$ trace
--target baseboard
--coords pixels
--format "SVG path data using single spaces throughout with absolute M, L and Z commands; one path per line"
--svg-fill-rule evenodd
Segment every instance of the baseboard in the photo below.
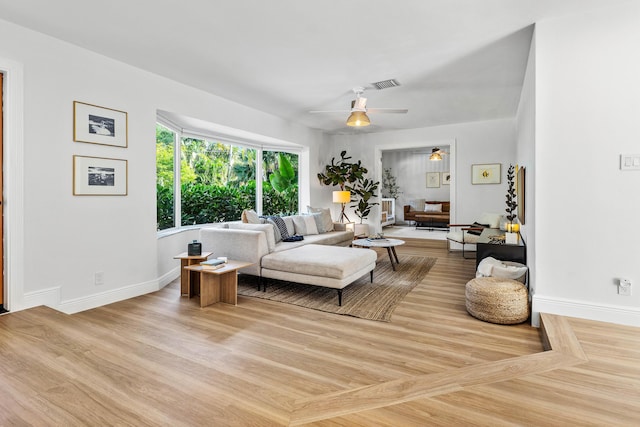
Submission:
M 532 301 L 532 326 L 539 327 L 539 313 L 546 313 L 579 318 L 612 323 L 637 327 L 640 327 L 640 309 L 632 307 L 627 307 L 598 304 L 598 305 L 586 302 L 534 295 Z
M 157 279 L 142 283 L 130 285 L 83 297 L 62 301 L 60 299 L 60 287 L 55 287 L 25 294 L 22 306 L 13 311 L 21 310 L 43 305 L 56 309 L 67 314 L 71 314 L 139 296 L 159 290 L 179 277 L 180 271 L 178 266 Z

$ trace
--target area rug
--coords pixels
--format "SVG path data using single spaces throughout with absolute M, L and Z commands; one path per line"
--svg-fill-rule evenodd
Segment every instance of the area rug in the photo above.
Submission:
M 374 280 L 372 284 L 368 273 L 344 289 L 343 294 L 343 306 L 338 306 L 337 290 L 327 288 L 281 281 L 269 280 L 266 292 L 258 291 L 255 277 L 239 276 L 238 285 L 238 295 L 265 299 L 287 303 L 322 311 L 377 321 L 390 322 L 392 314 L 396 307 L 403 299 L 425 276 L 436 262 L 437 258 L 399 255 L 400 264 L 396 266 L 397 270 L 393 271 L 386 253 L 380 257 L 374 271 Z

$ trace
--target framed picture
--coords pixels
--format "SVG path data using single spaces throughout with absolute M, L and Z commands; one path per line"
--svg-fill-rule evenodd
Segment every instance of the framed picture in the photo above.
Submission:
M 80 195 L 126 196 L 128 192 L 128 160 L 93 157 L 78 156 L 74 154 L 73 159 L 73 195 Z
M 126 112 L 111 109 L 85 103 L 74 101 L 74 141 L 124 147 L 128 147 L 128 116 Z
M 472 165 L 472 184 L 501 184 L 501 166 L 500 162 L 495 164 L 476 164 Z
M 442 172 L 442 185 L 450 185 L 451 177 L 451 176 L 450 172 Z
M 516 186 L 517 208 L 517 212 L 518 218 L 521 224 L 525 224 L 525 167 L 519 167 L 516 176 Z
M 440 173 L 438 172 L 427 172 L 426 177 L 426 187 L 429 188 L 436 188 L 440 187 Z

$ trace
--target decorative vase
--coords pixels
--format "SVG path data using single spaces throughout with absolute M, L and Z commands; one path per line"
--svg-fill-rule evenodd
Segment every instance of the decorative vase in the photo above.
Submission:
M 518 233 L 514 232 L 506 232 L 505 235 L 505 243 L 508 244 L 516 244 L 518 243 L 519 235 Z
M 188 244 L 188 256 L 200 256 L 202 248 L 201 243 L 196 240 L 193 240 L 193 242 Z

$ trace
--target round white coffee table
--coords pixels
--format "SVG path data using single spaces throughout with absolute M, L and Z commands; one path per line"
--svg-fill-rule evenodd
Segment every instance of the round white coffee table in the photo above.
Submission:
M 386 248 L 388 253 L 392 268 L 395 272 L 396 268 L 395 265 L 400 263 L 399 262 L 395 248 L 396 247 L 405 244 L 405 241 L 397 239 L 372 239 L 365 238 L 361 239 L 358 239 L 352 242 L 352 246 L 357 246 L 371 248 L 373 247 Z

